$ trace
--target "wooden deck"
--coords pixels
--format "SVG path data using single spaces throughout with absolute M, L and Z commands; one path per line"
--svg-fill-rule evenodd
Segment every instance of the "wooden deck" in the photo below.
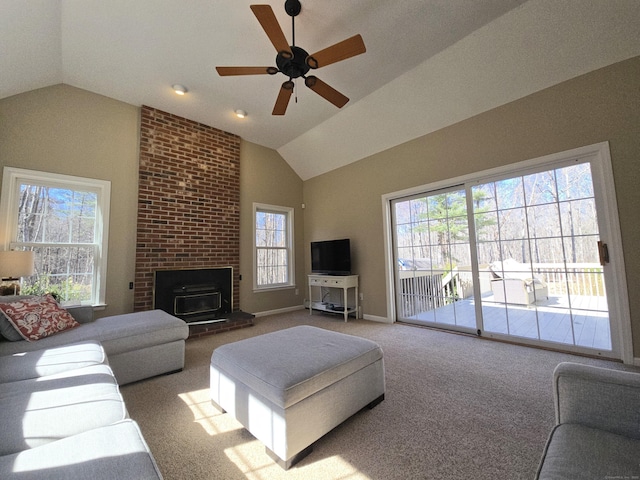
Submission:
M 552 296 L 548 299 L 529 306 L 496 303 L 490 293 L 482 297 L 482 309 L 485 332 L 508 335 L 529 339 L 539 340 L 606 351 L 612 351 L 606 296 L 571 296 L 571 305 L 567 296 Z M 449 325 L 469 329 L 474 332 L 477 330 L 474 300 L 466 299 L 403 319 L 406 322 L 445 326 Z

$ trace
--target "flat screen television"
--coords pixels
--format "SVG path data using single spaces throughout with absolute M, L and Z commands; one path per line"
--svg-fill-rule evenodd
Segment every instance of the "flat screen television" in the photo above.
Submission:
M 334 240 L 311 242 L 311 267 L 312 273 L 335 275 L 351 275 L 350 239 Z

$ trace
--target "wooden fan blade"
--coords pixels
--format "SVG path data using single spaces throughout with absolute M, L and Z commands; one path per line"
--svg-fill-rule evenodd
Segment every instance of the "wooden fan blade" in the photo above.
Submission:
M 251 5 L 249 6 L 260 23 L 263 29 L 278 52 L 288 52 L 293 57 L 290 47 L 273 11 L 270 5 Z
M 246 75 L 253 75 L 268 74 L 270 73 L 269 69 L 274 67 L 220 67 L 220 66 L 215 68 L 220 76 Z
M 273 110 L 271 115 L 284 115 L 286 111 L 290 98 L 293 92 L 294 85 L 292 81 L 287 81 L 282 84 Z
M 348 98 L 321 80 L 314 76 L 305 77 L 305 85 L 316 93 L 324 98 L 339 108 L 341 108 L 350 100 Z
M 366 48 L 363 41 L 362 37 L 358 34 L 315 53 L 309 56 L 306 61 L 308 66 L 312 68 L 319 68 L 366 52 Z

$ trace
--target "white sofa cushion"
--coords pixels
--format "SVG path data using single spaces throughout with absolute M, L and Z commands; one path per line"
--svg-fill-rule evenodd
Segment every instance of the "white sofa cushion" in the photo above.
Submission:
M 100 364 L 107 364 L 107 359 L 103 348 L 98 341 L 88 341 L 37 351 L 16 353 L 11 355 L 0 356 L 0 383 L 12 382 L 52 375 L 83 367 Z
M 136 423 L 130 419 L 118 423 L 89 431 L 44 445 L 0 458 L 0 478 L 7 480 L 28 480 L 32 479 L 63 480 L 104 480 L 121 479 L 154 480 L 163 479 Z
M 0 384 L 0 424 L 3 430 L 0 439 L 0 455 L 7 455 L 120 421 L 127 417 L 125 405 L 111 369 L 106 365 L 94 365 L 52 375 L 26 380 Z
M 94 321 L 82 324 L 77 328 L 59 333 L 32 343 L 22 342 L 0 342 L 0 355 L 12 354 L 26 351 L 47 348 L 91 340 L 99 340 L 103 346 L 107 356 L 186 339 L 189 333 L 188 325 L 183 321 L 161 310 L 152 310 L 118 315 L 100 318 Z

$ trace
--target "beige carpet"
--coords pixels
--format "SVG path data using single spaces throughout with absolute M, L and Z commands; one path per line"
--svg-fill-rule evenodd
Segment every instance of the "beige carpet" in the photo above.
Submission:
M 554 422 L 551 385 L 552 371 L 559 362 L 570 361 L 623 368 L 620 364 L 507 344 L 401 324 L 390 325 L 360 320 L 343 321 L 337 316 L 314 314 L 302 310 L 286 314 L 257 318 L 254 327 L 187 341 L 185 371 L 121 387 L 131 417 L 138 422 L 165 479 L 348 479 L 532 479 L 547 436 Z M 315 443 L 313 453 L 285 472 L 265 454 L 264 447 L 233 419 L 212 406 L 208 394 L 210 357 L 213 349 L 222 344 L 301 324 L 307 324 L 372 339 L 382 346 L 385 357 L 387 390 L 385 401 L 373 409 L 360 412 Z

